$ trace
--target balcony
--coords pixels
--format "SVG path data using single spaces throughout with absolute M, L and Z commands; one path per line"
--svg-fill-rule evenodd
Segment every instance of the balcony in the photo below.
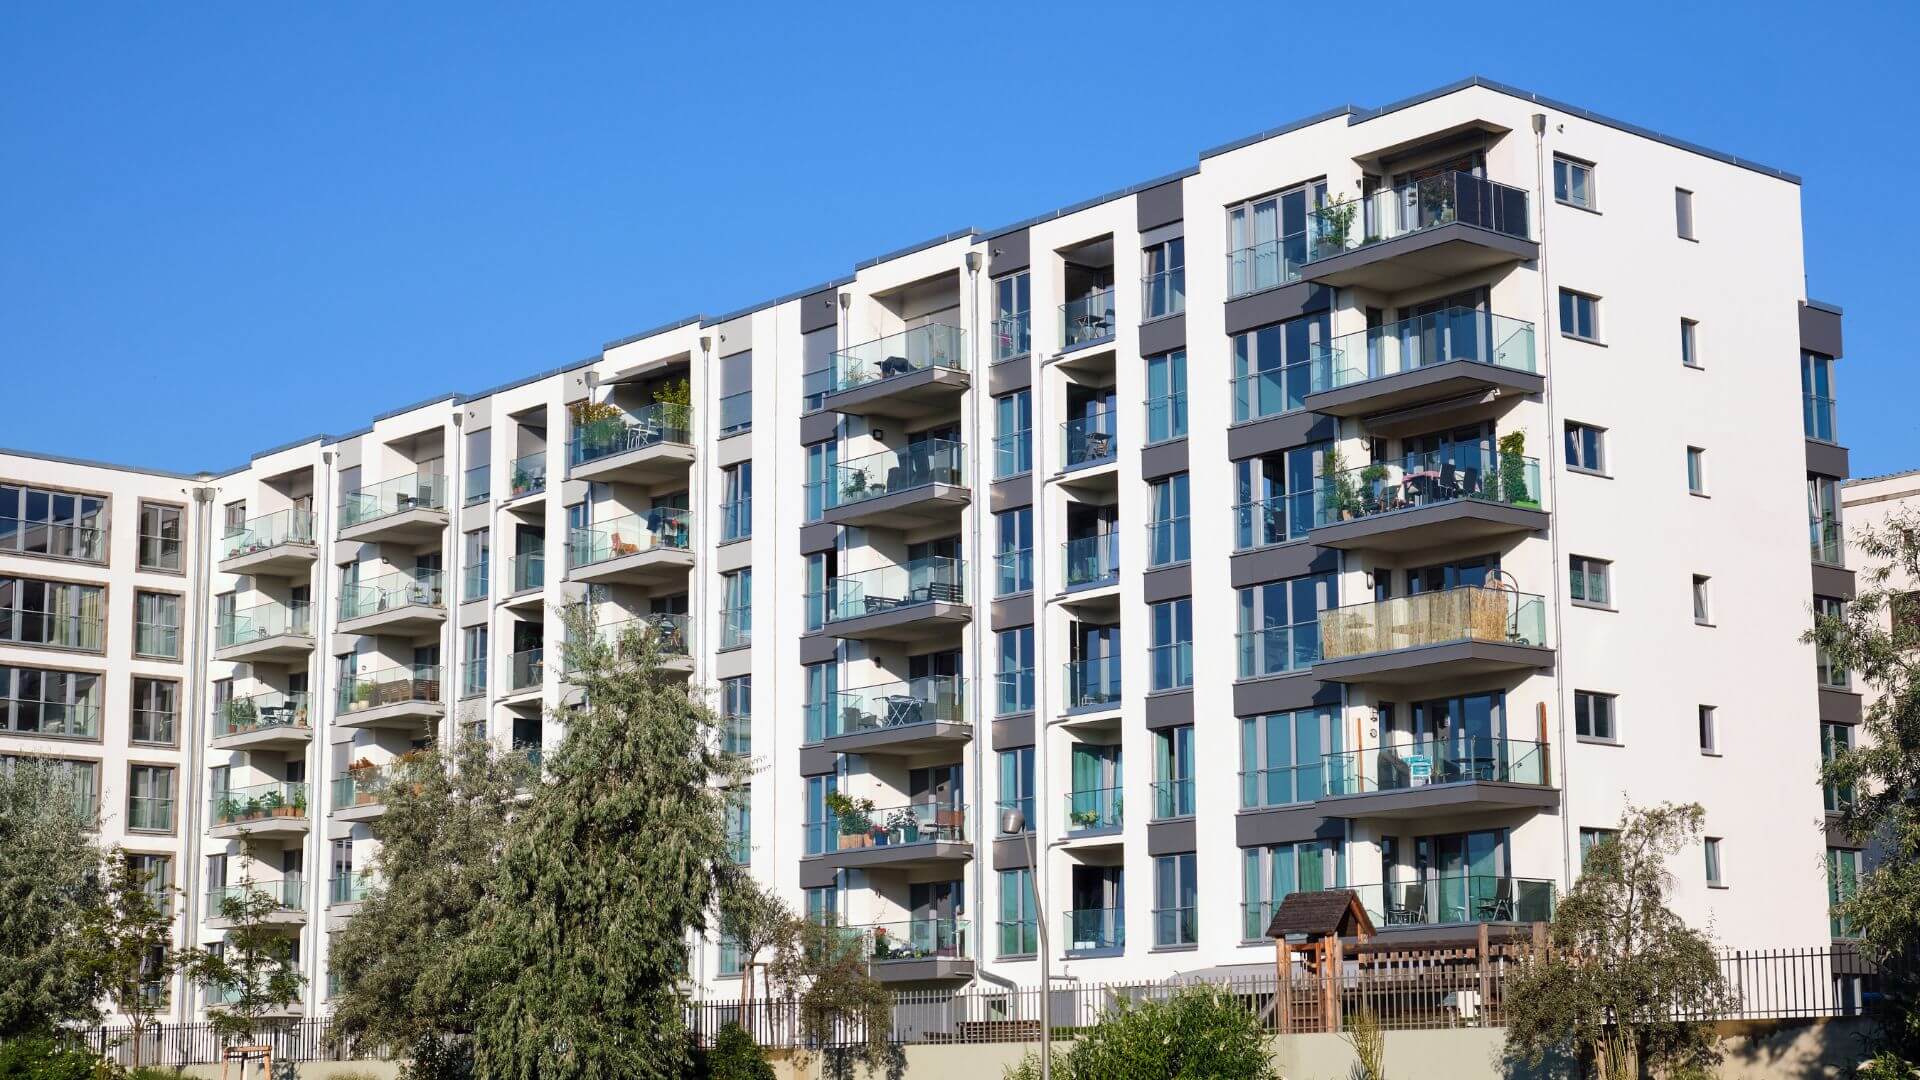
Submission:
M 690 549 L 692 516 L 689 511 L 661 506 L 641 514 L 630 514 L 570 530 L 568 545 L 568 581 L 591 583 L 628 583 L 652 587 L 684 579 L 695 559 Z
M 897 450 L 885 450 L 836 464 L 824 483 L 822 523 L 914 530 L 956 521 L 971 497 L 964 467 L 964 443 L 934 438 Z
M 1123 826 L 1123 803 L 1122 790 L 1119 786 L 1071 791 L 1065 795 L 1066 837 L 1070 839 L 1118 834 Z
M 339 821 L 368 821 L 383 815 L 386 809 L 383 795 L 385 778 L 382 769 L 362 763 L 333 780 L 331 792 L 332 800 L 332 816 Z
M 1104 657 L 1069 661 L 1064 664 L 1063 710 L 1070 715 L 1117 711 L 1121 704 L 1121 663 L 1117 654 Z
M 1119 908 L 1070 909 L 1064 913 L 1065 938 L 1064 951 L 1069 958 L 1086 958 L 1120 956 L 1124 953 L 1126 942 L 1124 909 Z
M 232 929 L 243 920 L 235 917 L 269 901 L 272 906 L 264 910 L 257 920 L 263 925 L 296 928 L 305 925 L 307 918 L 305 910 L 305 881 L 300 878 L 288 878 L 281 880 L 210 888 L 207 892 L 208 927 L 212 929 Z
M 835 839 L 834 848 L 821 857 L 836 868 L 883 869 L 919 869 L 953 865 L 972 858 L 972 847 L 966 835 L 966 811 L 962 808 L 931 804 L 917 804 L 865 810 L 851 816 L 844 814 L 818 828 Z
M 539 451 L 512 461 L 509 466 L 509 488 L 504 494 L 503 503 L 511 507 L 521 505 L 523 499 L 529 504 L 537 501 L 534 497 L 544 494 L 547 487 L 547 455 L 545 451 Z
M 310 829 L 308 788 L 305 783 L 273 782 L 214 793 L 209 803 L 209 835 L 217 839 L 233 838 L 243 834 L 256 837 L 296 837 L 305 835 Z
M 573 479 L 651 485 L 685 477 L 694 457 L 692 428 L 693 410 L 689 405 L 657 401 L 629 415 L 603 403 L 594 410 L 605 414 L 574 425 L 568 445 L 569 477 Z
M 1539 460 L 1493 449 L 1456 447 L 1451 450 L 1409 455 L 1322 477 L 1316 487 L 1312 542 L 1327 547 L 1395 553 L 1545 530 L 1549 518 L 1541 508 L 1541 478 Z
M 598 628 L 599 641 L 607 647 L 619 651 L 631 645 L 636 649 L 644 647 L 643 641 L 652 641 L 661 668 L 677 672 L 690 672 L 692 665 L 690 654 L 690 620 L 686 614 L 654 613 L 608 624 Z M 638 633 L 643 637 L 628 637 Z M 563 676 L 571 673 L 563 670 Z
M 1316 677 L 1332 682 L 1401 685 L 1480 676 L 1522 674 L 1551 668 L 1555 654 L 1546 644 L 1546 602 L 1542 597 L 1499 588 L 1464 587 L 1324 610 L 1317 617 L 1320 654 L 1312 669 Z
M 928 324 L 834 352 L 823 407 L 843 414 L 886 417 L 907 420 L 930 417 L 953 411 L 971 383 L 967 369 L 966 336 L 963 329 L 942 324 Z
M 1101 408 L 1087 415 L 1062 423 L 1062 471 L 1069 472 L 1085 469 L 1093 469 L 1116 460 L 1118 442 L 1116 432 L 1116 419 L 1112 409 Z
M 414 665 L 343 677 L 336 704 L 335 723 L 344 728 L 363 729 L 390 728 L 414 731 L 441 718 L 445 711 L 442 690 L 442 668 L 431 665 Z
M 502 602 L 509 607 L 537 606 L 543 602 L 545 581 L 544 566 L 544 554 L 536 550 L 510 557 L 508 561 L 508 593 Z
M 1475 309 L 1457 307 L 1337 337 L 1312 349 L 1310 392 L 1303 403 L 1309 411 L 1343 417 L 1365 416 L 1468 398 L 1477 405 L 1491 392 L 1515 395 L 1538 394 L 1545 388 L 1536 366 L 1533 324 Z
M 1531 241 L 1528 192 L 1464 173 L 1448 171 L 1399 187 L 1376 191 L 1356 201 L 1340 200 L 1309 213 L 1306 258 L 1298 273 L 1303 280 L 1344 288 L 1363 288 L 1389 293 L 1436 284 L 1458 276 L 1536 259 L 1539 246 Z
M 846 928 L 863 936 L 872 978 L 884 983 L 899 983 L 972 979 L 974 966 L 969 949 L 969 924 L 967 920 L 946 918 L 919 918 L 907 921 L 875 924 Z
M 965 594 L 965 562 L 945 557 L 929 557 L 901 565 L 890 565 L 830 579 L 826 602 L 826 630 L 841 638 L 914 643 L 954 636 L 972 615 Z
M 1476 875 L 1441 875 L 1423 880 L 1346 886 L 1359 897 L 1377 931 L 1385 932 L 1424 927 L 1550 922 L 1555 904 L 1556 885 L 1550 880 Z
M 502 699 L 516 699 L 524 695 L 531 695 L 537 699 L 544 685 L 544 663 L 543 648 L 533 648 L 515 652 L 503 658 L 499 691 Z
M 340 633 L 411 635 L 435 630 L 447 619 L 441 571 L 416 568 L 410 571 L 398 571 L 343 586 L 339 606 L 339 621 L 336 628 Z
M 221 750 L 268 749 L 297 752 L 312 740 L 312 732 L 309 699 L 306 693 L 289 694 L 273 691 L 233 699 L 215 707 L 212 720 L 212 747 Z
M 305 577 L 318 555 L 315 534 L 314 515 L 307 510 L 288 509 L 245 521 L 240 527 L 226 533 L 221 541 L 218 569 L 223 573 Z
M 1117 321 L 1114 305 L 1114 289 L 1110 286 L 1104 289 L 1064 304 L 1060 305 L 1061 352 L 1111 341 L 1115 333 Z
M 328 903 L 330 907 L 341 907 L 360 904 L 366 900 L 371 890 L 370 876 L 366 871 L 357 873 L 337 874 L 329 879 Z
M 822 748 L 838 753 L 913 755 L 934 752 L 951 752 L 971 739 L 972 731 L 965 708 L 966 680 L 955 676 L 938 676 L 872 685 L 838 692 L 824 721 Z
M 339 509 L 339 540 L 369 542 L 403 541 L 419 543 L 435 539 L 448 524 L 445 476 L 436 475 L 404 476 L 346 493 Z
M 1458 733 L 1324 755 L 1326 791 L 1315 806 L 1322 815 L 1338 819 L 1408 819 L 1439 815 L 1557 808 L 1560 792 L 1553 786 L 1549 747 L 1544 743 L 1473 734 Z
M 267 662 L 284 663 L 304 661 L 314 648 L 309 603 L 264 604 L 236 611 L 218 619 L 214 659 L 224 661 Z
M 1117 584 L 1119 579 L 1119 534 L 1110 532 L 1072 539 L 1063 542 L 1063 580 L 1067 590 L 1089 590 Z

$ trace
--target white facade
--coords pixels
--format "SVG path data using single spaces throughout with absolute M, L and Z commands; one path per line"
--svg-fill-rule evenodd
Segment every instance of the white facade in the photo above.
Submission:
M 196 888 L 249 830 L 258 881 L 283 881 L 314 1012 L 326 1009 L 325 933 L 350 913 L 378 809 L 356 800 L 351 776 L 432 738 L 480 728 L 504 745 L 554 743 L 561 605 L 591 599 L 603 625 L 642 616 L 687 640 L 690 677 L 725 700 L 750 678 L 753 777 L 744 857 L 800 907 L 879 927 L 876 969 L 900 985 L 1036 984 L 1026 834 L 999 833 L 1003 801 L 1029 820 L 1055 972 L 1100 981 L 1271 962 L 1259 929 L 1282 886 L 1351 885 L 1397 934 L 1454 934 L 1543 914 L 1577 874 L 1582 830 L 1612 827 L 1624 802 L 1700 801 L 1719 855 L 1714 883 L 1703 851 L 1675 861 L 1681 908 L 1731 947 L 1808 945 L 1827 936 L 1814 720 L 1833 709 L 1802 633 L 1812 592 L 1851 593 L 1845 570 L 1803 560 L 1800 517 L 1814 476 L 1845 477 L 1845 452 L 1797 416 L 1804 351 L 1837 356 L 1838 313 L 1803 296 L 1798 184 L 1793 178 L 1478 81 L 1374 113 L 1340 111 L 1207 154 L 1193 170 L 1005 230 L 951 236 L 864 264 L 850 277 L 719 319 L 695 319 L 612 344 L 586 362 L 480 395 L 450 395 L 379 418 L 368 431 L 280 448 L 207 482 L 205 739 L 188 740 L 205 791 L 303 783 L 307 817 L 242 800 L 193 802 Z M 290 612 L 307 588 L 305 633 L 234 633 L 224 608 Z M 827 785 L 875 805 L 872 830 L 822 820 Z M 259 694 L 274 722 L 214 738 L 232 700 Z M 1604 429 L 1602 460 L 1569 462 L 1568 424 Z M 26 471 L 78 485 L 73 466 L 8 457 L 4 480 Z M 1563 321 L 1561 289 L 1596 299 L 1597 322 Z M 311 538 L 279 543 L 272 523 L 311 512 Z M 727 978 L 722 950 L 703 948 L 694 970 L 708 984 Z M 1610 704 L 1611 730 L 1576 731 L 1592 700 Z M 652 402 L 685 377 L 692 417 Z M 1351 470 L 1351 501 L 1325 475 L 1332 449 Z M 1587 171 L 1556 200 L 1559 157 Z M 191 914 L 197 941 L 215 936 L 204 897 Z M 1024 391 L 1031 428 L 1001 427 Z M 1347 229 L 1314 202 L 1357 205 Z

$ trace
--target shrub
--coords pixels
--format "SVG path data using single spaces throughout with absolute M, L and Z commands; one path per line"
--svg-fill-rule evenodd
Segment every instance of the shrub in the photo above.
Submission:
M 710 1080 L 773 1080 L 775 1074 L 751 1036 L 738 1024 L 728 1023 L 718 1031 L 713 1048 L 707 1053 L 705 1075 Z
M 93 1080 L 99 1060 L 93 1054 L 78 1050 L 62 1050 L 49 1039 L 19 1039 L 0 1045 L 0 1080 Z
M 1265 1032 L 1247 1003 L 1215 987 L 1197 986 L 1180 991 L 1169 999 L 1138 1004 L 1123 1002 L 1102 1016 L 1096 1026 L 1082 1034 L 1063 1055 L 1056 1051 L 1053 1074 L 1063 1080 L 1111 1080 L 1124 1077 L 1152 1077 L 1173 1080 L 1277 1080 Z M 1008 1080 L 1035 1080 L 1040 1075 L 1038 1058 L 1030 1056 L 1007 1075 Z

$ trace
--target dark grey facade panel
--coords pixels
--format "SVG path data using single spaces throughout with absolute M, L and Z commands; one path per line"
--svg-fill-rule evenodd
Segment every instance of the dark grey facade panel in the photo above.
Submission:
M 1815 595 L 1847 600 L 1853 599 L 1856 591 L 1854 572 L 1848 569 L 1816 563 L 1812 565 L 1812 590 Z
M 1305 282 L 1297 282 L 1227 301 L 1225 308 L 1225 330 L 1229 336 L 1310 313 L 1330 310 L 1334 291 L 1327 286 Z
M 1015 715 L 995 718 L 993 722 L 993 750 L 1003 750 L 1035 745 L 1035 723 L 1033 713 L 1024 713 Z
M 1278 452 L 1304 445 L 1334 438 L 1337 432 L 1336 418 L 1305 412 L 1296 412 L 1235 425 L 1228 429 L 1228 457 L 1234 461 Z
M 990 509 L 996 513 L 1032 505 L 1034 483 L 1030 473 L 1001 480 L 993 481 L 990 488 Z
M 803 415 L 800 424 L 800 441 L 803 446 L 830 441 L 836 438 L 839 418 L 837 414 L 830 411 L 822 410 Z
M 802 776 L 828 775 L 835 771 L 838 763 L 838 755 L 820 746 L 801 746 L 800 751 L 800 772 Z
M 1196 851 L 1196 822 L 1191 818 L 1171 821 L 1150 822 L 1148 826 L 1148 855 L 1155 857 Z
M 837 328 L 838 323 L 837 300 L 837 289 L 828 288 L 809 294 L 800 300 L 800 329 L 803 334 L 817 331 Z
M 1189 465 L 1188 439 L 1183 438 L 1145 447 L 1141 451 L 1142 478 L 1149 481 L 1188 471 Z
M 1863 698 L 1861 694 L 1835 688 L 1821 687 L 1819 691 L 1819 720 L 1825 723 L 1857 725 L 1861 722 L 1863 714 Z
M 835 884 L 837 870 L 823 859 L 817 858 L 805 858 L 800 861 L 800 884 L 802 888 L 826 888 Z
M 1140 355 L 1144 357 L 1159 355 L 1186 347 L 1186 315 L 1182 313 L 1157 319 L 1141 324 L 1138 331 Z
M 1839 312 L 1823 307 L 1802 303 L 1799 307 L 1799 331 L 1801 348 L 1837 358 L 1843 355 L 1842 317 Z
M 1260 715 L 1273 712 L 1301 709 L 1319 705 L 1337 705 L 1341 699 L 1340 687 L 1302 674 L 1235 682 L 1234 687 L 1234 715 L 1239 716 Z
M 990 364 L 988 371 L 988 391 L 990 396 L 999 396 L 1016 391 L 1029 388 L 1032 384 L 1033 361 L 1030 355 L 1004 360 Z
M 804 664 L 826 663 L 834 660 L 837 655 L 838 639 L 831 635 L 820 633 L 804 634 L 800 639 L 800 662 Z
M 1235 818 L 1236 844 L 1242 848 L 1305 841 L 1322 837 L 1337 838 L 1345 834 L 1340 822 L 1327 820 L 1311 803 L 1299 806 L 1239 812 Z
M 839 526 L 829 523 L 815 523 L 802 526 L 799 536 L 799 547 L 801 555 L 806 555 L 833 550 L 837 542 Z
M 1034 618 L 1034 601 L 1031 592 L 993 600 L 991 612 L 991 628 L 996 631 L 1033 624 Z
M 1190 564 L 1182 564 L 1148 571 L 1143 574 L 1144 601 L 1151 604 L 1192 595 L 1192 581 Z
M 1135 196 L 1138 231 L 1143 231 L 1183 219 L 1183 180 L 1176 179 L 1170 182 L 1141 191 Z
M 1266 582 L 1283 580 L 1309 574 L 1333 572 L 1338 566 L 1338 555 L 1336 551 L 1297 541 L 1231 555 L 1230 576 L 1232 587 L 1240 588 Z
M 1806 443 L 1806 467 L 1810 473 L 1845 480 L 1850 474 L 1850 458 L 1848 448 L 1810 439 Z
M 1193 694 L 1191 690 L 1151 694 L 1145 698 L 1144 719 L 1146 727 L 1150 730 L 1158 730 L 1194 724 L 1194 713 Z
M 1030 867 L 1032 862 L 1029 842 L 1024 836 L 995 839 L 993 843 L 993 866 L 996 871 L 1005 870 L 1025 869 Z M 997 831 L 998 827 L 997 821 L 992 827 Z
M 994 277 L 1027 269 L 1030 264 L 1030 235 L 1028 230 L 1022 229 L 993 237 L 989 242 L 988 275 Z

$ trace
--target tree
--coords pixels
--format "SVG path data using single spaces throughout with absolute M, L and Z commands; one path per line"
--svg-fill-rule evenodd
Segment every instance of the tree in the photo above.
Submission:
M 1705 811 L 1697 804 L 1664 804 L 1649 808 L 1626 807 L 1620 830 L 1587 850 L 1581 875 L 1558 905 L 1549 928 L 1549 951 L 1527 960 L 1504 994 L 1509 1016 L 1505 1050 L 1509 1059 L 1535 1065 L 1570 1050 L 1577 1060 L 1602 1064 L 1608 1080 L 1637 1077 L 1656 1067 L 1665 1072 L 1706 1067 L 1720 1058 L 1711 1022 L 1694 1018 L 1715 1016 L 1737 1007 L 1738 997 L 1724 978 L 1709 935 L 1688 926 L 1666 904 L 1673 883 L 1666 864 L 1675 853 L 1698 842 Z
M 1885 1048 L 1909 1062 L 1920 1062 L 1920 615 L 1911 588 L 1920 587 L 1920 511 L 1905 509 L 1891 514 L 1883 526 L 1857 528 L 1852 539 L 1870 564 L 1856 573 L 1863 586 L 1838 616 L 1820 616 L 1807 636 L 1834 667 L 1851 671 L 1875 691 L 1863 714 L 1853 747 L 1837 750 L 1823 768 L 1822 782 L 1835 791 L 1848 794 L 1838 805 L 1838 825 L 1848 836 L 1873 841 L 1880 853 L 1849 894 L 1841 896 L 1833 913 L 1860 936 L 1863 948 L 1882 968 L 1888 1004 L 1880 1026 Z
M 866 935 L 831 920 L 795 919 L 790 933 L 781 939 L 766 968 L 769 994 L 787 1002 L 796 1013 L 802 1045 L 822 1051 L 827 1076 L 849 1076 L 853 1063 L 863 1063 L 871 1070 L 897 1071 L 903 1066 L 891 1040 L 893 995 L 871 975 Z
M 182 960 L 185 970 L 217 996 L 208 1012 L 208 1026 L 225 1040 L 252 1041 L 267 1013 L 297 1003 L 304 981 L 293 966 L 294 939 L 268 919 L 280 906 L 275 896 L 254 887 L 252 851 L 243 842 L 243 874 L 239 887 L 224 894 L 216 905 L 217 916 L 229 924 L 222 942 L 212 947 L 187 953 Z
M 376 882 L 356 915 L 332 939 L 329 965 L 341 978 L 332 1009 L 338 1031 L 356 1043 L 405 1048 L 414 1078 L 465 1075 L 466 1040 L 448 1037 L 471 1034 L 473 1002 L 479 991 L 465 981 L 462 960 L 507 833 L 516 794 L 533 776 L 524 754 L 501 754 L 482 739 L 466 739 L 451 751 L 429 750 L 400 759 L 375 782 L 385 809 L 371 828 L 381 847 L 373 865 Z
M 716 1036 L 713 1047 L 706 1053 L 704 1075 L 709 1080 L 774 1080 L 775 1075 L 772 1068 L 749 1033 L 737 1023 L 729 1023 L 722 1026 Z
M 580 705 L 552 714 L 566 733 L 509 836 L 481 914 L 467 977 L 488 988 L 476 1004 L 474 1046 L 477 1071 L 496 1080 L 625 1080 L 680 1077 L 690 1063 L 679 982 L 685 970 L 687 940 L 706 929 L 720 881 L 733 871 L 720 786 L 743 766 L 718 750 L 716 718 L 696 693 L 661 667 L 651 626 L 632 625 L 613 643 L 602 641 L 586 609 L 568 610 L 567 669 Z
M 719 908 L 719 927 L 722 937 L 736 945 L 741 965 L 741 1003 L 743 1007 L 751 1005 L 755 973 L 761 954 L 791 941 L 798 931 L 796 918 L 790 907 L 773 891 L 760 885 L 745 874 L 736 874 L 735 879 L 722 889 Z
M 82 914 L 78 939 L 80 961 L 97 996 L 110 1000 L 132 1029 L 133 1065 L 140 1067 L 144 1034 L 158 1026 L 158 1016 L 166 1007 L 165 991 L 183 962 L 183 952 L 175 946 L 173 935 L 173 902 L 177 891 L 169 884 L 154 885 L 152 872 L 143 869 L 118 847 L 108 854 L 104 889 Z
M 1118 1077 L 1164 1077 L 1173 1080 L 1279 1080 L 1272 1063 L 1268 1035 L 1257 1018 L 1253 1005 L 1218 987 L 1196 985 L 1182 990 L 1165 999 L 1136 1003 L 1122 1000 L 1053 1061 L 1052 1074 L 1062 1080 L 1106 1080 Z M 1039 1060 L 1031 1055 L 1007 1074 L 1008 1080 L 1035 1080 L 1039 1075 Z
M 0 770 L 0 1042 L 28 1035 L 50 1033 L 58 1024 L 96 1020 L 95 997 L 75 947 L 82 915 L 98 896 L 97 875 L 101 855 L 91 836 L 91 821 L 81 808 L 71 773 L 54 764 L 23 756 Z

